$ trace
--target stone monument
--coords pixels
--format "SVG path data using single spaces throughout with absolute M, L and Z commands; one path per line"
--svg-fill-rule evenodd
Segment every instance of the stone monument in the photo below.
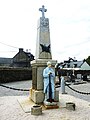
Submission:
M 51 61 L 52 65 L 53 69 L 54 68 L 57 61 L 56 60 L 52 60 L 51 48 L 50 35 L 49 23 L 49 19 L 47 18 L 45 18 L 45 12 L 48 10 L 46 9 L 45 8 L 43 4 L 42 8 L 41 8 L 38 10 L 42 12 L 42 17 L 39 18 L 37 26 L 37 34 L 36 49 L 36 59 L 31 62 L 32 70 L 32 88 L 30 88 L 30 99 L 34 101 L 36 103 L 42 103 L 44 100 L 44 96 L 45 98 L 43 91 L 43 72 L 44 68 L 48 65 L 46 63 L 49 61 Z

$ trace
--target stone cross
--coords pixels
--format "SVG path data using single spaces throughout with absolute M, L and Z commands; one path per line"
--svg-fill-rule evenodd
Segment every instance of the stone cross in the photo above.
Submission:
M 40 9 L 38 10 L 42 12 L 42 18 L 45 18 L 44 12 L 46 12 L 48 10 L 44 8 L 44 5 L 42 5 L 42 8 L 38 8 Z

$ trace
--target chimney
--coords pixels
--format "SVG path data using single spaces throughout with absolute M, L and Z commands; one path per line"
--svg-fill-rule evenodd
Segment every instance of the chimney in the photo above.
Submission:
M 19 48 L 19 52 L 23 52 L 23 48 Z

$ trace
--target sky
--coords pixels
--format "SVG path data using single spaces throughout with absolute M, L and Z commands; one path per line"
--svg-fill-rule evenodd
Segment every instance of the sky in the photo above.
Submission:
M 78 60 L 82 60 L 87 58 L 90 54 L 90 0 L 0 0 L 0 57 L 5 57 L 12 58 L 19 50 L 19 48 L 23 48 L 25 52 L 26 51 L 28 50 L 28 51 L 35 55 L 36 46 L 37 32 L 37 22 L 38 20 L 42 15 L 38 8 L 41 8 L 43 4 L 47 10 L 47 12 L 45 12 L 45 17 L 50 19 L 49 20 L 50 36 L 52 55 L 52 59 L 57 61 L 60 62 L 66 60 L 70 57 L 74 58 L 74 57 Z

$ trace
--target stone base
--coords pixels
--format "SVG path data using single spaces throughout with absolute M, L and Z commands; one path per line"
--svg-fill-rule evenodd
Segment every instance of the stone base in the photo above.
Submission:
M 38 105 L 36 105 L 32 107 L 31 110 L 31 115 L 41 115 L 42 113 L 42 107 Z
M 50 102 L 44 101 L 44 105 L 49 106 L 53 106 L 58 104 L 55 102 Z
M 56 102 L 52 102 L 52 103 L 45 101 L 44 102 L 44 107 L 47 109 L 54 109 L 59 108 L 59 107 Z
M 66 103 L 66 108 L 69 110 L 75 110 L 75 103 L 69 102 Z
M 52 109 L 59 108 L 59 107 L 56 102 L 50 102 L 44 101 L 44 107 L 47 109 Z
M 35 90 L 31 88 L 30 89 L 30 99 L 35 103 L 43 103 L 44 99 L 45 99 L 45 95 L 42 90 L 40 91 L 41 90 L 37 91 L 39 90 Z M 55 90 L 55 96 L 54 100 L 57 102 L 59 102 L 59 91 Z
M 50 106 L 48 105 L 49 106 L 45 105 L 43 106 L 47 109 L 56 109 L 60 107 L 57 105 Z
M 42 103 L 44 100 L 44 95 L 43 91 L 33 90 L 35 89 L 30 88 L 30 98 L 34 103 L 39 104 L 37 103 Z

